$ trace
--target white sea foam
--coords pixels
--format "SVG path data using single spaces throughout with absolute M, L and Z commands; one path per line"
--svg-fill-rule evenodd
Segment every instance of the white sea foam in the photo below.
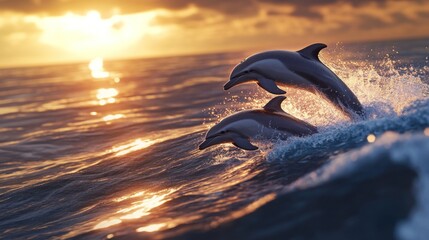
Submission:
M 324 156 L 330 159 L 326 165 L 299 179 L 287 187 L 287 191 L 312 187 L 342 176 L 348 176 L 351 172 L 363 170 L 364 166 L 386 158 L 397 163 L 406 164 L 417 172 L 418 176 L 414 188 L 416 204 L 408 218 L 402 221 L 396 228 L 396 234 L 399 239 L 407 240 L 414 239 L 426 239 L 429 234 L 429 208 L 427 204 L 429 200 L 429 136 L 429 110 L 428 87 L 414 72 L 395 71 L 392 64 L 386 64 L 391 67 L 390 77 L 381 76 L 375 71 L 369 71 L 371 81 L 364 81 L 360 86 L 356 81 L 365 75 L 362 71 L 349 73 L 352 77 L 342 77 L 355 92 L 361 100 L 369 116 L 367 120 L 356 122 L 348 122 L 341 118 L 333 115 L 329 116 L 331 123 L 320 121 L 319 117 L 327 113 L 323 113 L 314 120 L 320 124 L 327 124 L 319 127 L 320 133 L 302 138 L 291 138 L 286 141 L 277 143 L 271 151 L 267 153 L 267 161 L 305 161 L 312 156 Z M 368 138 L 371 134 L 376 141 L 368 144 Z
M 399 116 L 389 117 L 385 117 L 377 119 L 368 120 L 355 123 L 349 122 L 326 127 L 321 129 L 320 133 L 306 137 L 298 137 L 290 138 L 285 141 L 281 141 L 275 145 L 272 151 L 268 152 L 267 157 L 268 161 L 291 161 L 303 159 L 313 156 L 335 156 L 339 151 L 343 152 L 360 146 L 366 144 L 368 135 L 372 134 L 376 137 L 381 135 L 387 131 L 407 132 L 410 131 L 420 131 L 429 126 L 429 100 L 420 100 L 411 104 L 402 111 Z
M 413 102 L 420 99 L 426 99 L 429 95 L 429 86 L 423 80 L 422 69 L 417 69 L 411 66 L 400 66 L 398 63 L 387 56 L 383 59 L 375 62 L 361 61 L 339 60 L 346 57 L 338 53 L 332 55 L 328 54 L 322 54 L 322 61 L 339 76 L 356 95 L 363 105 L 369 119 L 376 119 L 384 117 L 391 117 L 399 115 L 403 110 Z M 344 123 L 350 120 L 330 103 L 321 97 L 307 91 L 283 87 L 286 91 L 287 99 L 283 102 L 282 107 L 285 111 L 301 119 L 323 128 L 324 127 Z M 259 87 L 249 84 L 240 86 L 243 90 L 240 96 L 232 95 L 228 95 L 222 104 L 222 108 L 217 107 L 218 111 L 212 110 L 211 113 L 215 119 L 219 119 L 243 109 L 249 109 L 260 108 L 274 96 Z M 241 96 L 245 95 L 244 100 Z

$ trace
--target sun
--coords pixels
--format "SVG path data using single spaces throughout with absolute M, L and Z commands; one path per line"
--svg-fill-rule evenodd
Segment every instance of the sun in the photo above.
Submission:
M 45 44 L 65 51 L 76 56 L 90 58 L 97 56 L 105 57 L 121 53 L 128 47 L 142 40 L 147 32 L 151 31 L 150 21 L 154 14 L 124 15 L 117 14 L 104 19 L 98 10 L 92 10 L 82 14 L 78 14 L 70 12 L 62 16 L 50 16 L 41 18 L 33 19 L 33 21 L 42 31 L 39 41 Z
M 115 31 L 112 27 L 112 19 L 102 19 L 100 13 L 95 10 L 91 10 L 85 15 L 77 15 L 73 13 L 69 13 L 62 17 L 50 18 L 46 19 L 42 23 L 47 30 L 41 40 L 55 46 L 55 42 L 62 46 L 67 46 L 67 49 L 71 51 L 78 51 L 96 49 L 113 44 L 120 35 L 120 32 Z M 120 17 L 116 17 L 117 21 L 120 21 Z
M 86 15 L 86 18 L 87 16 L 88 20 L 92 20 L 97 23 L 97 22 L 101 20 L 101 15 L 98 11 L 94 10 L 90 10 L 92 11 L 88 11 Z

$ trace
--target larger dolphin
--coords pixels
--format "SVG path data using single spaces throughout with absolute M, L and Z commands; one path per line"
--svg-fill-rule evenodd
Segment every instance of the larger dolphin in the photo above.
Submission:
M 278 137 L 284 139 L 290 136 L 302 136 L 317 133 L 317 128 L 307 122 L 300 120 L 285 112 L 281 108 L 281 103 L 287 97 L 279 96 L 270 101 L 261 109 L 242 111 L 227 117 L 211 128 L 208 132 L 205 140 L 199 147 L 200 150 L 207 148 L 214 145 L 225 143 L 231 143 L 240 148 L 247 150 L 254 150 L 259 149 L 249 141 L 256 138 L 270 139 L 274 137 Z
M 230 80 L 224 85 L 224 89 L 227 90 L 236 85 L 251 81 L 256 81 L 259 86 L 271 93 L 276 94 L 284 94 L 286 92 L 279 88 L 276 84 L 307 90 L 315 93 L 319 93 L 338 108 L 352 118 L 364 115 L 363 108 L 361 104 L 355 95 L 338 76 L 334 73 L 319 60 L 318 55 L 321 49 L 325 48 L 326 44 L 316 43 L 296 52 L 290 51 L 267 51 L 256 54 L 249 57 L 244 60 L 234 68 L 230 76 Z

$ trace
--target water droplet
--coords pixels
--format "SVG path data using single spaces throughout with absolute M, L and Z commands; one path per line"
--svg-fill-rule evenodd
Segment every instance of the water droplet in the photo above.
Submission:
M 376 136 L 373 134 L 369 134 L 367 137 L 367 141 L 370 143 L 372 143 L 376 140 Z

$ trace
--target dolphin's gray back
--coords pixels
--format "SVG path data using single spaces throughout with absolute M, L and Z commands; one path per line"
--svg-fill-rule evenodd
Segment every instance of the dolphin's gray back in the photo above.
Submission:
M 347 109 L 352 109 L 356 113 L 362 116 L 363 112 L 362 105 L 356 96 L 351 90 L 340 78 L 321 62 L 311 61 L 314 66 L 314 72 L 310 72 L 303 68 L 299 69 L 296 73 L 301 76 L 310 81 L 317 87 L 317 91 L 319 91 L 330 101 L 338 104 L 338 106 L 343 106 Z
M 268 112 L 264 110 L 252 110 L 249 114 L 253 115 L 253 118 L 261 124 L 269 128 L 272 128 L 280 131 L 284 131 L 298 136 L 303 136 L 316 133 L 317 129 L 316 127 L 287 113 L 283 112 Z
M 345 83 L 332 71 L 318 59 L 309 59 L 302 56 L 298 52 L 280 51 L 270 51 L 268 55 L 274 56 L 285 65 L 285 67 L 292 71 L 301 77 L 309 81 L 317 87 L 316 89 L 307 89 L 311 91 L 313 90 L 321 92 L 327 99 L 341 106 L 342 105 L 347 109 L 351 109 L 358 114 L 362 114 L 363 109 L 357 97 Z M 275 79 L 278 80 L 282 79 Z
M 284 94 L 284 91 L 280 89 L 275 85 L 270 82 L 270 80 L 283 85 L 295 88 L 303 89 L 314 93 L 318 93 L 352 118 L 358 116 L 364 116 L 363 108 L 357 97 L 339 77 L 319 60 L 318 55 L 319 51 L 325 47 L 325 44 L 314 44 L 296 52 L 280 50 L 268 51 L 255 54 L 249 57 L 235 67 L 231 73 L 230 79 L 241 77 L 247 74 L 249 78 L 242 78 L 243 82 L 247 80 L 253 76 L 260 86 L 269 92 L 276 94 Z M 229 84 L 233 86 L 237 84 Z M 224 89 L 226 90 L 230 88 L 230 87 Z
M 261 126 L 290 134 L 299 136 L 303 136 L 316 133 L 317 132 L 317 128 L 310 124 L 306 122 L 296 118 L 291 115 L 284 112 L 270 112 L 263 109 L 258 109 L 256 110 L 243 111 L 230 116 L 222 120 L 219 124 L 225 126 L 240 121 L 247 119 L 248 120 L 252 120 L 258 122 Z

